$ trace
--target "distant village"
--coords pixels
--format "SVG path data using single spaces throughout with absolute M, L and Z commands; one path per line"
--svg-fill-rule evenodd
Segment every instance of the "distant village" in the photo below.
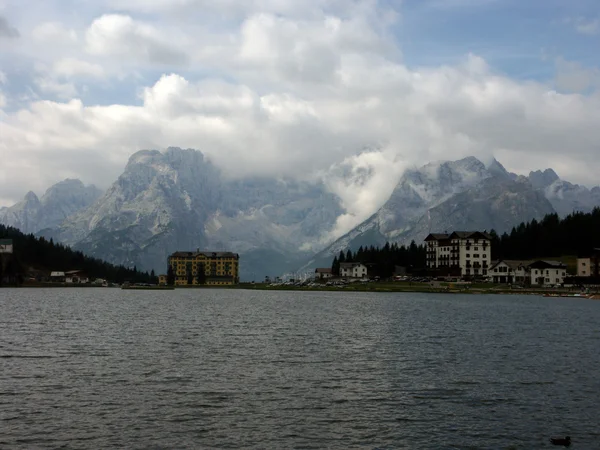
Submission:
M 434 281 L 487 283 L 497 285 L 507 285 L 552 288 L 574 285 L 599 284 L 600 276 L 600 248 L 591 248 L 588 255 L 581 255 L 576 260 L 576 267 L 569 274 L 566 264 L 559 260 L 544 259 L 534 260 L 492 260 L 492 236 L 486 232 L 476 231 L 470 232 L 457 231 L 450 233 L 430 234 L 424 239 L 425 267 L 394 265 L 390 277 L 382 278 L 377 264 L 363 261 L 343 261 L 328 267 L 316 268 L 310 280 L 283 279 L 266 277 L 264 281 L 270 285 L 315 284 L 335 285 L 340 283 L 384 281 L 400 282 L 405 281 L 413 282 Z M 240 257 L 237 253 L 197 251 L 176 251 L 167 258 L 168 273 L 156 276 L 156 284 L 182 287 L 187 286 L 230 286 L 239 284 L 239 271 Z M 101 278 L 92 278 L 81 269 L 73 268 L 72 270 L 43 272 L 30 271 L 19 283 L 46 283 L 62 285 L 75 285 L 112 286 L 114 281 Z M 13 242 L 9 239 L 0 239 L 0 284 L 10 284 L 15 281 L 10 270 Z
M 576 272 L 569 274 L 565 263 L 557 260 L 542 259 L 538 260 L 492 260 L 492 238 L 488 233 L 479 231 L 471 232 L 456 231 L 452 233 L 430 234 L 424 240 L 426 251 L 426 270 L 417 270 L 418 276 L 409 273 L 410 268 L 402 266 L 395 266 L 392 280 L 405 281 L 409 280 L 420 281 L 434 280 L 445 281 L 476 281 L 494 284 L 501 284 L 550 288 L 563 286 L 567 284 L 583 285 L 597 282 L 600 278 L 600 248 L 591 248 L 588 256 L 577 258 Z M 363 262 L 341 262 L 338 274 L 331 268 L 316 268 L 314 276 L 315 280 L 323 281 L 346 280 L 373 280 L 370 270 L 373 265 Z

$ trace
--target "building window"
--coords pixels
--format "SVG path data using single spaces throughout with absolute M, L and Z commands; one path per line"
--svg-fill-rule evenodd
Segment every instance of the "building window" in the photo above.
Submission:
M 470 254 L 466 254 L 466 257 L 469 258 L 470 258 Z
M 474 250 L 477 251 L 478 251 L 478 247 L 474 247 Z

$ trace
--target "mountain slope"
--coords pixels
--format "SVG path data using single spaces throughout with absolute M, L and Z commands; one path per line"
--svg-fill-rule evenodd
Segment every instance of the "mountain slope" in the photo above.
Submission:
M 544 172 L 538 171 L 530 173 L 528 177 L 533 187 L 541 191 L 550 202 L 558 214 L 563 217 L 574 212 L 591 212 L 596 207 L 600 205 L 600 187 L 596 187 L 590 190 L 584 186 L 573 184 L 567 181 L 562 180 L 552 169 L 546 169 Z
M 473 156 L 458 161 L 427 164 L 419 169 L 409 170 L 405 172 L 389 199 L 377 213 L 311 259 L 303 268 L 309 269 L 319 265 L 329 265 L 334 255 L 348 248 L 355 250 L 362 245 L 381 245 L 387 241 L 408 244 L 413 240 L 420 243 L 429 232 L 441 232 L 447 230 L 494 230 L 501 232 L 509 230 L 513 225 L 535 218 L 540 219 L 546 214 L 554 212 L 552 205 L 540 190 L 534 188 L 525 177 L 517 177 L 509 173 L 496 160 L 488 168 Z
M 20 229 L 23 233 L 35 233 L 45 228 L 50 228 L 58 226 L 68 217 L 89 206 L 101 196 L 102 192 L 93 185 L 86 186 L 78 179 L 67 179 L 50 187 L 40 199 L 32 192 L 28 192 L 23 200 L 12 206 L 0 210 L 0 223 Z
M 133 265 L 146 270 L 166 271 L 167 256 L 174 251 L 201 248 L 209 250 L 226 250 L 241 253 L 241 278 L 260 278 L 293 268 L 303 258 L 318 249 L 320 233 L 330 230 L 341 211 L 338 200 L 322 186 L 288 180 L 259 179 L 231 180 L 225 179 L 217 168 L 198 151 L 189 149 L 170 148 L 164 153 L 157 151 L 139 151 L 131 157 L 123 173 L 100 200 L 91 207 L 69 218 L 56 230 L 46 231 L 45 235 L 73 245 L 78 249 L 111 262 Z

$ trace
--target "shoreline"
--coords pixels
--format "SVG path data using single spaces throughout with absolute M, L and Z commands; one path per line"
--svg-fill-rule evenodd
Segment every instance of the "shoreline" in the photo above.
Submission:
M 550 298 L 577 298 L 600 299 L 600 292 L 592 292 L 585 294 L 575 290 L 563 289 L 537 289 L 533 288 L 513 289 L 502 288 L 497 286 L 487 287 L 460 288 L 421 286 L 417 284 L 407 285 L 400 285 L 395 283 L 367 284 L 356 285 L 350 284 L 342 286 L 273 286 L 263 283 L 241 283 L 236 285 L 216 286 L 195 285 L 191 286 L 176 286 L 172 288 L 153 288 L 147 290 L 161 290 L 165 291 L 183 289 L 236 289 L 262 291 L 304 291 L 331 292 L 410 293 L 459 294 L 488 295 L 527 295 L 544 296 Z M 1 286 L 0 288 L 32 288 L 36 289 L 43 288 L 105 288 L 120 289 L 122 286 L 106 286 L 86 284 L 25 284 L 18 286 Z

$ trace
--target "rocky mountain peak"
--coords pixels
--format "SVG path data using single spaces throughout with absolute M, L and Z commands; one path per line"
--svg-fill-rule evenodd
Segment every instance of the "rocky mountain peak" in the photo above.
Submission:
M 23 202 L 21 202 L 25 205 L 30 206 L 35 206 L 39 205 L 40 202 L 38 197 L 33 191 L 29 191 L 25 196 Z
M 535 171 L 530 172 L 529 179 L 533 187 L 537 189 L 543 189 L 549 186 L 556 181 L 560 179 L 559 177 L 553 169 L 547 169 L 542 172 L 541 170 Z

